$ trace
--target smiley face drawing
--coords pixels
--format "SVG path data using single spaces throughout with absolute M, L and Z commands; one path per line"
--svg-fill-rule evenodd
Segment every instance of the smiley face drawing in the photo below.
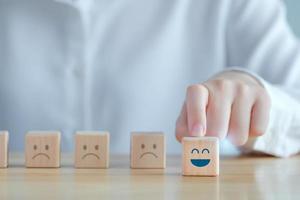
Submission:
M 219 171 L 219 145 L 218 138 L 214 137 L 184 137 L 182 140 L 183 149 L 182 164 L 182 174 L 189 176 L 214 176 L 218 175 Z
M 163 134 L 159 132 L 136 132 L 131 134 L 131 168 L 165 168 L 165 138 Z
M 194 159 L 190 159 L 192 164 L 197 167 L 203 167 L 207 166 L 210 162 L 211 159 L 206 159 L 196 158 L 192 158 Z M 202 149 L 201 151 L 197 148 L 193 148 L 191 152 L 191 154 L 196 154 L 194 153 L 198 154 L 202 153 L 202 154 L 206 153 L 208 154 L 210 153 L 208 149 L 206 148 Z
M 47 167 L 45 168 L 52 167 L 59 167 L 60 163 L 60 132 L 50 131 L 32 131 L 26 134 L 26 166 L 29 167 L 42 167 L 40 168 Z
M 109 162 L 108 158 L 109 150 L 109 133 L 107 132 L 95 131 L 78 131 L 75 136 L 75 167 L 78 168 L 108 168 L 108 164 Z

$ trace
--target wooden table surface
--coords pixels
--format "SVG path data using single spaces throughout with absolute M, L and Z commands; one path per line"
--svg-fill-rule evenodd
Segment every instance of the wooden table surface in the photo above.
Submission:
M 23 167 L 24 158 L 18 154 L 14 154 L 10 156 L 10 166 L 6 169 L 0 169 L 0 199 L 40 199 L 44 200 L 51 199 L 119 199 L 123 200 L 128 199 L 150 199 L 154 200 L 163 199 L 300 199 L 300 156 L 282 159 L 262 156 L 222 157 L 220 163 L 220 177 L 185 177 L 181 176 L 181 163 L 180 156 L 167 156 L 167 168 L 163 170 L 133 170 L 129 168 L 129 156 L 117 156 L 111 155 L 110 169 L 73 169 L 73 157 L 69 155 L 63 155 L 62 160 L 62 167 L 57 169 L 32 169 Z

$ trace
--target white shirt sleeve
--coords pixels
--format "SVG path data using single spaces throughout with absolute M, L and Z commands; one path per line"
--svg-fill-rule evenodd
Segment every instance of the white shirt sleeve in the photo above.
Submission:
M 227 62 L 229 66 L 240 66 L 242 67 L 227 70 L 239 70 L 249 74 L 257 78 L 266 89 L 270 96 L 272 105 L 269 125 L 267 131 L 263 136 L 249 139 L 246 145 L 240 149 L 244 151 L 257 151 L 281 157 L 286 157 L 300 152 L 300 47 L 298 39 L 295 37 L 289 27 L 285 17 L 285 11 L 283 3 L 279 0 L 267 0 L 261 1 L 259 0 L 243 1 L 234 1 L 228 19 L 227 43 L 228 51 Z

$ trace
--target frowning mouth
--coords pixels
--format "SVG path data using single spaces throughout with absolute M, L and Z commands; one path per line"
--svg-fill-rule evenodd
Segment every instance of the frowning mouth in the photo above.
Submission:
M 50 159 L 49 155 L 48 155 L 44 153 L 39 153 L 35 155 L 31 158 L 34 159 L 39 156 L 43 156 L 49 159 Z
M 147 155 L 151 155 L 155 157 L 156 159 L 158 157 L 155 153 L 151 152 L 143 152 L 145 153 L 141 154 L 140 158 L 139 158 L 140 160 L 143 156 Z
M 84 155 L 83 154 L 82 159 L 84 159 L 89 156 L 93 156 L 97 158 L 97 159 L 101 159 L 100 158 L 97 154 L 93 153 L 88 153 Z

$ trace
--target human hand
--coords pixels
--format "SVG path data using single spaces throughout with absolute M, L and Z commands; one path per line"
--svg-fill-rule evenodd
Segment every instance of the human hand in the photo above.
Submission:
M 271 105 L 270 98 L 264 87 L 260 85 L 256 79 L 244 73 L 235 71 L 231 71 L 229 72 L 225 72 L 214 77 L 203 83 L 189 86 L 186 93 L 186 98 L 179 116 L 176 123 L 176 137 L 178 141 L 181 141 L 182 137 L 189 136 L 214 136 L 223 139 L 227 136 L 234 145 L 240 146 L 247 142 L 249 136 L 259 136 L 265 133 L 268 124 L 270 108 Z

